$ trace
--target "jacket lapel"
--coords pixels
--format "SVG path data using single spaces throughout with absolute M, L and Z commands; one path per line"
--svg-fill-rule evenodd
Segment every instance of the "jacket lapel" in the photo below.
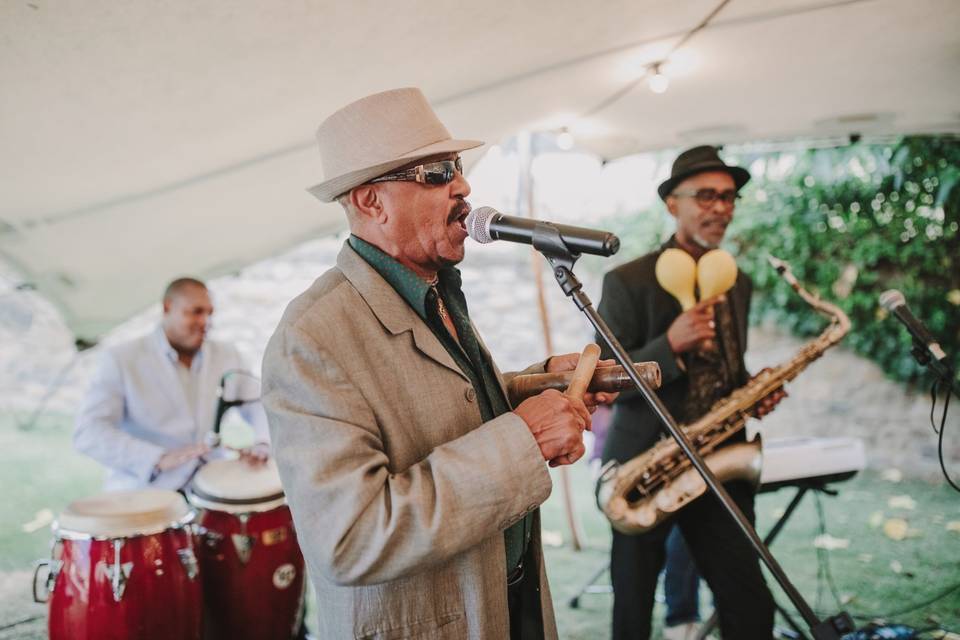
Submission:
M 454 372 L 469 382 L 468 378 L 459 367 L 436 336 L 417 314 L 389 284 L 360 256 L 345 242 L 337 258 L 337 266 L 364 300 L 383 327 L 393 335 L 411 332 L 416 347 L 422 354 Z
M 159 364 L 154 370 L 161 380 L 159 387 L 182 416 L 189 416 L 192 423 L 196 418 L 189 412 L 187 399 L 175 368 L 178 364 L 171 361 L 166 351 L 166 338 L 162 333 L 162 329 L 158 327 L 150 337 L 150 347 Z
M 212 361 L 213 351 L 205 340 L 205 344 L 201 347 L 199 368 L 196 374 L 197 400 L 193 418 L 200 434 L 204 434 L 213 429 L 212 417 L 208 417 L 206 408 L 210 405 L 202 401 L 203 398 L 217 398 L 220 377 L 208 375 L 214 365 Z M 210 422 L 205 424 L 209 420 Z
M 494 371 L 498 385 L 508 406 L 513 408 L 510 402 L 510 397 L 502 373 L 499 369 L 482 339 L 475 325 L 471 322 L 472 327 L 482 354 L 486 361 L 490 363 Z

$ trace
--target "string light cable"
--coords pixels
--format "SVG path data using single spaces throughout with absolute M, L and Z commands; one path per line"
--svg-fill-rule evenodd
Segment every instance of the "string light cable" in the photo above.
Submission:
M 632 80 L 612 94 L 602 100 L 596 105 L 580 115 L 580 120 L 594 115 L 614 104 L 626 95 L 639 84 L 652 76 L 662 75 L 661 68 L 673 54 L 688 42 L 696 34 L 705 28 L 731 0 L 721 0 L 717 6 L 695 26 L 681 37 L 669 50 L 666 54 L 646 67 L 646 72 L 638 77 Z

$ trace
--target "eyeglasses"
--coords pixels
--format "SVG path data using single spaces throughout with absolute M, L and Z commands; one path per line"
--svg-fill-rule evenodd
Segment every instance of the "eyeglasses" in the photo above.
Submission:
M 718 200 L 727 205 L 734 205 L 741 195 L 735 190 L 730 190 L 719 192 L 713 189 L 702 189 L 695 192 L 673 192 L 671 195 L 678 197 L 691 197 L 695 199 L 698 204 L 704 207 L 708 207 L 714 205 Z
M 463 173 L 462 160 L 458 157 L 454 160 L 447 160 L 421 164 L 399 172 L 385 174 L 369 181 L 369 183 L 375 183 L 387 181 L 411 181 L 431 185 L 443 185 L 448 184 L 454 180 L 457 172 Z

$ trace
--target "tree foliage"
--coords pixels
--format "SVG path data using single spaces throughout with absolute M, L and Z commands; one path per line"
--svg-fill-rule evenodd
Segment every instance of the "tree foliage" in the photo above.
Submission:
M 888 145 L 853 145 L 844 148 L 812 150 L 796 156 L 778 155 L 755 159 L 750 166 L 759 175 L 745 192 L 728 236 L 737 247 L 738 265 L 753 277 L 759 294 L 754 303 L 755 319 L 770 318 L 804 336 L 819 333 L 824 323 L 767 265 L 765 258 L 769 253 L 790 262 L 795 274 L 808 289 L 839 304 L 850 317 L 853 327 L 844 344 L 878 363 L 893 379 L 917 383 L 924 374 L 910 354 L 911 340 L 907 332 L 876 303 L 881 292 L 893 288 L 902 291 L 915 315 L 922 319 L 956 363 L 960 363 L 960 189 L 960 140 L 942 137 L 910 137 Z

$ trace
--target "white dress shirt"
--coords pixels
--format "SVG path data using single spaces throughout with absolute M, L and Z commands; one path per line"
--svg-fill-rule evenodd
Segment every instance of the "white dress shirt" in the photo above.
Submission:
M 189 481 L 202 461 L 193 461 L 159 474 L 151 480 L 155 466 L 164 452 L 191 444 L 202 443 L 213 427 L 221 377 L 229 371 L 245 371 L 239 352 L 231 345 L 206 339 L 187 370 L 179 361 L 177 353 L 170 345 L 162 328 L 158 327 L 154 332 L 105 350 L 78 415 L 74 435 L 75 448 L 108 467 L 105 490 L 137 489 L 148 486 L 179 490 Z M 241 374 L 229 376 L 224 395 L 227 400 L 259 397 L 259 384 L 253 377 Z M 254 429 L 256 442 L 269 442 L 266 419 L 259 401 L 238 407 L 244 418 Z

